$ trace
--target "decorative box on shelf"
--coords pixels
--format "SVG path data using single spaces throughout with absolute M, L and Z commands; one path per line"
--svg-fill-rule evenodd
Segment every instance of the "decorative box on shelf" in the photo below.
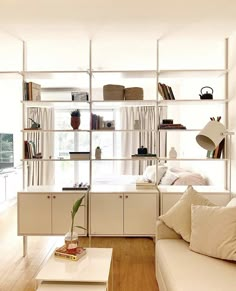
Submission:
M 75 160 L 89 160 L 90 158 L 90 152 L 69 152 L 70 156 L 70 159 Z

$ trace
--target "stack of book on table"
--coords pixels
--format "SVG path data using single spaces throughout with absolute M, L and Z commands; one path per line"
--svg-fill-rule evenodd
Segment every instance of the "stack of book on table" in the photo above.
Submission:
M 86 254 L 86 249 L 81 247 L 77 247 L 74 252 L 68 251 L 66 245 L 63 245 L 55 250 L 54 253 L 55 256 L 61 258 L 76 261 L 80 259 L 80 258 Z
M 148 189 L 152 188 L 151 189 L 156 187 L 156 184 L 150 180 L 143 178 L 137 178 L 136 183 L 136 189 Z

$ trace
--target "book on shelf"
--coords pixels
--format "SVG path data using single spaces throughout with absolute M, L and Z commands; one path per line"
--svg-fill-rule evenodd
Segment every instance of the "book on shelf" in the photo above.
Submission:
M 184 125 L 180 124 L 160 124 L 159 127 L 159 129 L 186 129 L 186 127 Z
M 90 152 L 69 152 L 70 156 L 70 159 L 83 160 L 89 160 L 90 158 Z
M 169 86 L 167 86 L 168 92 L 171 100 L 175 100 L 175 98 L 172 88 Z
M 162 85 L 159 81 L 158 86 L 158 91 L 162 97 L 164 100 L 165 98 L 164 92 L 162 86 Z
M 73 253 L 70 252 L 72 251 L 68 251 L 66 245 L 64 245 L 58 248 L 54 251 L 54 255 L 59 258 L 61 258 L 69 260 L 76 261 L 78 260 L 86 254 L 86 249 L 82 247 L 77 247 Z
M 165 101 L 166 100 L 175 100 L 174 94 L 172 88 L 169 86 L 163 83 L 160 83 L 159 81 L 158 86 L 158 91 Z
M 41 99 L 41 85 L 38 84 L 33 82 L 24 82 L 24 88 L 23 99 L 26 101 L 40 101 Z
M 214 150 L 210 151 L 208 149 L 207 154 L 207 156 L 208 158 L 219 159 L 222 157 L 224 151 L 225 139 L 223 139 L 220 143 Z
M 37 153 L 36 148 L 35 142 L 31 141 L 29 141 L 25 140 L 24 143 L 24 158 L 27 159 L 40 159 L 42 158 L 42 154 L 41 153 Z

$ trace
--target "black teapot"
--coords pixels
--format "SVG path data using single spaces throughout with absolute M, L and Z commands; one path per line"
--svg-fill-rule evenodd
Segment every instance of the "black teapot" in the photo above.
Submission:
M 213 89 L 210 87 L 208 86 L 204 86 L 206 87 L 202 87 L 200 92 L 202 93 L 200 95 L 199 93 L 200 99 L 213 99 Z M 211 93 L 210 93 L 206 90 L 205 94 L 204 92 L 203 94 L 203 89 L 207 89 L 208 87 L 211 91 Z
M 142 145 L 139 149 L 138 147 L 138 154 L 141 155 L 147 154 L 147 148 L 144 148 Z

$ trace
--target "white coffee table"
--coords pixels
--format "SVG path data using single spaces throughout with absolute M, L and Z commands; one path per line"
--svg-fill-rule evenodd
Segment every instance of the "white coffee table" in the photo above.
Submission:
M 42 291 L 47 290 L 55 290 L 56 284 L 60 287 L 56 290 L 73 290 L 75 284 L 77 285 L 77 289 L 83 291 L 88 290 L 86 285 L 90 286 L 90 290 L 99 291 L 108 290 L 108 283 L 110 268 L 112 261 L 112 248 L 87 248 L 87 254 L 81 258 L 77 261 L 71 261 L 64 259 L 55 257 L 53 254 L 42 268 L 36 277 L 37 286 L 40 285 L 38 290 Z M 65 289 L 63 289 L 62 285 L 66 285 Z

